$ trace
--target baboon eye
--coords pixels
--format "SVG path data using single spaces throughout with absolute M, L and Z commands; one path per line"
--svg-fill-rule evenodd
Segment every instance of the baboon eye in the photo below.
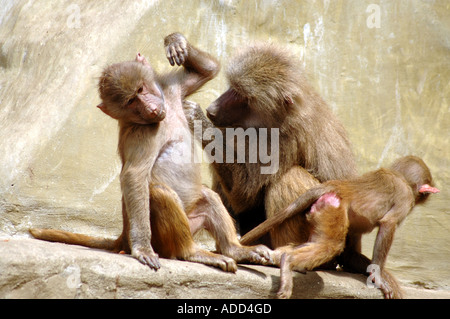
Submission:
M 126 106 L 127 104 L 127 106 L 132 104 L 135 100 L 135 98 L 131 98 L 127 103 Z
M 142 93 L 143 89 L 143 87 L 140 87 L 137 91 L 138 94 Z

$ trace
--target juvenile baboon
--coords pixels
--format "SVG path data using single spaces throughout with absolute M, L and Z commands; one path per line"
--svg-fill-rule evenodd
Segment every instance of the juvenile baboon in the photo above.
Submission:
M 120 178 L 122 195 L 123 231 L 118 240 L 110 240 L 53 230 L 32 229 L 31 233 L 37 238 L 89 246 L 130 253 L 142 263 L 154 269 L 160 269 L 159 256 L 194 261 L 216 266 L 226 271 L 237 271 L 236 262 L 252 261 L 259 264 L 270 259 L 270 251 L 264 246 L 243 247 L 239 242 L 233 222 L 217 194 L 202 185 L 199 163 L 185 156 L 191 151 L 191 135 L 182 107 L 182 99 L 198 90 L 202 85 L 216 76 L 220 67 L 216 59 L 191 45 L 182 34 L 174 33 L 165 38 L 164 43 L 167 56 L 171 64 L 183 65 L 182 69 L 165 74 L 157 74 L 143 56 L 138 54 L 135 61 L 114 64 L 104 69 L 99 82 L 99 91 L 102 102 L 98 108 L 119 121 L 119 153 L 122 163 Z M 215 238 L 219 255 L 197 248 L 191 235 L 205 227 Z
M 244 163 L 215 162 L 211 164 L 213 173 L 214 185 L 213 189 L 221 195 L 223 201 L 239 222 L 241 235 L 245 233 L 257 225 L 267 217 L 271 217 L 309 188 L 327 180 L 348 178 L 356 175 L 355 162 L 345 130 L 321 97 L 315 91 L 307 81 L 298 59 L 280 46 L 261 44 L 248 47 L 231 60 L 227 70 L 229 89 L 207 108 L 207 115 L 214 125 L 226 133 L 226 128 L 259 128 L 278 129 L 279 139 L 275 148 L 279 159 L 279 170 L 272 174 L 261 174 L 261 163 L 252 163 L 248 161 Z M 299 216 L 273 229 L 271 233 L 271 246 L 278 247 L 293 242 L 298 243 L 305 242 L 309 237 L 304 228 L 305 220 Z M 212 126 L 198 107 L 190 103 L 185 103 L 185 111 L 192 127 L 193 120 L 202 120 L 204 131 Z M 202 136 L 203 146 L 210 142 Z
M 328 181 L 307 191 L 281 212 L 268 219 L 243 237 L 241 243 L 250 243 L 274 227 L 298 215 L 305 216 L 310 228 L 308 242 L 301 245 L 291 245 L 277 248 L 274 254 L 274 263 L 281 266 L 281 285 L 277 297 L 287 298 L 291 296 L 293 285 L 292 270 L 304 271 L 313 269 L 341 254 L 339 258 L 346 270 L 362 273 L 369 272 L 376 284 L 382 291 L 386 298 L 402 298 L 401 290 L 394 277 L 383 268 L 394 237 L 395 230 L 412 210 L 415 205 L 424 203 L 430 193 L 438 193 L 438 189 L 432 186 L 432 176 L 427 166 L 420 158 L 413 156 L 399 158 L 389 169 L 382 168 L 353 179 Z M 364 233 L 371 232 L 375 227 L 379 227 L 374 247 L 372 261 L 361 254 L 361 238 Z

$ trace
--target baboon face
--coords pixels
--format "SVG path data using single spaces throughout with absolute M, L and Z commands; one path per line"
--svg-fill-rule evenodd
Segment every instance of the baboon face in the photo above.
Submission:
M 127 121 L 138 124 L 150 124 L 158 122 L 164 119 L 166 114 L 166 108 L 164 102 L 164 96 L 162 91 L 155 81 L 153 71 L 150 66 L 143 66 L 142 63 L 132 61 L 114 64 L 105 69 L 100 79 L 99 86 L 99 91 L 102 102 L 98 107 L 105 113 L 115 119 Z
M 249 120 L 253 117 L 252 112 L 247 99 L 243 97 L 232 88 L 230 88 L 211 104 L 206 110 L 208 118 L 212 121 L 215 126 L 220 127 L 235 126 L 239 127 L 248 126 Z
M 226 126 L 243 127 L 270 127 L 279 125 L 292 109 L 295 102 L 295 98 L 299 93 L 300 84 L 303 80 L 301 72 L 289 53 L 271 45 L 257 45 L 247 48 L 238 54 L 231 60 L 226 72 L 227 79 L 229 83 L 229 89 L 207 108 L 207 114 L 210 120 L 217 126 L 222 127 Z

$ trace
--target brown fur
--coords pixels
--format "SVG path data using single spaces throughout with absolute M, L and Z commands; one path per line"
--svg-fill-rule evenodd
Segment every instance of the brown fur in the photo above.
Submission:
M 198 90 L 203 84 L 215 77 L 220 68 L 216 59 L 189 44 L 182 34 L 174 33 L 164 39 L 166 54 L 171 64 L 184 65 L 183 69 L 161 75 L 154 72 L 149 63 L 139 53 L 135 61 L 113 64 L 105 69 L 99 81 L 99 91 L 102 102 L 99 106 L 102 111 L 119 121 L 119 153 L 122 163 L 120 178 L 122 193 L 123 233 L 116 241 L 99 239 L 87 236 L 52 230 L 29 230 L 37 238 L 83 245 L 130 253 L 141 262 L 154 269 L 160 268 L 158 254 L 166 258 L 176 258 L 198 262 L 219 267 L 226 271 L 237 271 L 236 262 L 248 261 L 262 263 L 270 259 L 270 251 L 264 246 L 243 247 L 239 242 L 233 222 L 217 194 L 202 185 L 199 164 L 182 156 L 185 149 L 191 150 L 190 132 L 182 108 L 182 99 Z M 215 254 L 198 248 L 193 241 L 192 234 L 205 227 L 216 240 L 218 250 L 222 255 Z
M 348 178 L 356 175 L 355 163 L 345 130 L 325 103 L 308 82 L 297 58 L 277 45 L 260 44 L 246 48 L 232 59 L 227 70 L 227 77 L 230 85 L 229 89 L 207 108 L 207 115 L 215 126 L 221 128 L 225 132 L 226 127 L 257 128 L 279 128 L 279 170 L 274 174 L 260 174 L 261 163 L 212 163 L 214 188 L 221 196 L 224 202 L 239 222 L 241 234 L 244 234 L 266 218 L 272 216 L 308 189 L 322 181 Z M 294 218 L 289 222 L 279 226 L 271 232 L 271 246 L 277 247 L 291 243 L 302 243 L 308 239 L 307 227 L 301 218 Z M 200 110 L 192 112 L 193 104 L 185 103 L 185 110 L 191 123 L 195 119 L 203 121 L 203 130 L 212 126 Z
M 233 58 L 227 70 L 227 77 L 230 83 L 230 87 L 247 100 L 251 114 L 248 119 L 237 123 L 231 123 L 232 126 L 251 127 L 276 127 L 280 129 L 280 160 L 285 161 L 280 166 L 285 170 L 295 165 L 300 165 L 321 182 L 328 180 L 347 178 L 356 174 L 355 164 L 347 134 L 344 128 L 331 111 L 325 102 L 309 83 L 298 59 L 280 46 L 261 44 L 246 49 Z M 221 121 L 216 115 L 215 123 L 219 126 Z M 215 106 L 214 104 L 207 109 L 219 107 L 219 113 L 222 105 Z
M 416 204 L 421 204 L 427 199 L 429 194 L 440 191 L 432 186 L 432 176 L 427 166 L 420 158 L 413 156 L 399 158 L 389 169 L 382 168 L 354 179 L 329 181 L 311 189 L 274 217 L 270 218 L 243 237 L 241 243 L 250 243 L 277 225 L 282 223 L 299 214 L 306 217 L 311 225 L 309 243 L 296 247 L 290 246 L 277 248 L 273 261 L 281 266 L 281 287 L 278 295 L 282 298 L 290 297 L 292 290 L 292 270 L 310 270 L 334 258 L 343 252 L 339 259 L 346 270 L 366 273 L 370 264 L 379 265 L 381 272 L 380 288 L 387 298 L 402 298 L 401 290 L 394 277 L 385 270 L 384 266 L 396 229 L 411 211 Z M 361 254 L 361 235 L 370 232 L 376 227 L 380 227 L 374 247 L 372 261 Z M 337 203 L 330 200 L 334 194 L 339 199 Z M 308 212 L 311 203 L 313 208 Z

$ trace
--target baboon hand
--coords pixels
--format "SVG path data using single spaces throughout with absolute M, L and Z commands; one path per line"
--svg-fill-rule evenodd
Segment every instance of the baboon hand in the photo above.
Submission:
M 156 270 L 160 269 L 161 266 L 159 260 L 159 256 L 151 249 L 146 249 L 140 248 L 138 249 L 134 249 L 132 252 L 132 256 L 134 257 L 143 264 L 148 266 L 152 269 Z
M 165 49 L 167 58 L 172 66 L 176 64 L 180 66 L 185 62 L 188 55 L 188 43 L 186 39 L 182 34 L 178 33 L 173 33 L 165 37 L 164 42 Z
M 390 286 L 387 281 L 383 280 L 381 281 L 380 290 L 383 292 L 385 299 L 395 299 L 394 292 L 392 288 Z
M 258 246 L 253 246 L 253 251 L 252 253 L 253 257 L 251 261 L 265 265 L 274 265 L 274 262 L 272 257 L 273 251 L 263 245 L 256 245 Z
M 184 100 L 183 103 L 183 107 L 186 111 L 190 111 L 191 110 L 195 111 L 199 109 L 200 109 L 200 105 L 197 103 L 193 101 L 188 100 Z
M 183 100 L 183 110 L 188 122 L 194 122 L 192 121 L 201 119 L 201 116 L 199 119 L 198 114 L 202 114 L 203 112 L 199 104 L 195 102 L 187 100 Z
M 277 299 L 290 299 L 290 298 L 292 294 L 292 292 L 290 291 L 288 291 L 284 289 L 277 292 Z
M 234 245 L 226 254 L 235 260 L 239 263 L 246 262 L 265 265 L 273 265 L 274 263 L 272 257 L 272 253 L 274 253 L 270 249 L 263 245 L 252 246 L 248 246 Z

